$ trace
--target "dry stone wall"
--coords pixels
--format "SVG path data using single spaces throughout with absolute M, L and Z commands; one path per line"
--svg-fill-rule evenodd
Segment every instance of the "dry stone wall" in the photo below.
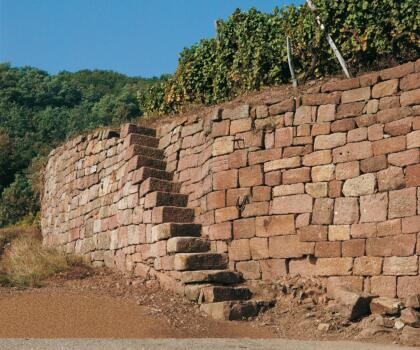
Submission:
M 188 207 L 194 210 L 195 222 L 202 225 L 202 237 L 210 239 L 212 251 L 228 255 L 230 269 L 241 272 L 245 279 L 274 281 L 286 274 L 314 275 L 327 278 L 330 283 L 342 283 L 383 296 L 403 297 L 420 292 L 419 258 L 420 252 L 420 60 L 352 79 L 329 82 L 294 97 L 271 97 L 257 104 L 230 104 L 171 121 L 160 126 L 157 131 L 161 159 L 166 161 L 166 172 L 172 175 L 180 193 L 188 196 Z M 130 133 L 123 128 L 120 135 L 107 131 L 76 139 L 52 152 L 46 171 L 46 183 L 42 207 L 42 225 L 45 243 L 63 247 L 66 251 L 84 254 L 96 265 L 114 266 L 143 276 L 168 271 L 162 275 L 174 277 L 173 260 L 164 243 L 152 241 L 153 208 L 145 203 L 142 179 L 134 180 L 139 164 L 135 161 Z

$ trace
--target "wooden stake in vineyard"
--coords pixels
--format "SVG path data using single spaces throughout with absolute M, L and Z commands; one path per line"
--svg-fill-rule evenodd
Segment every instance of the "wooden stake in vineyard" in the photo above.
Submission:
M 344 59 L 335 44 L 328 32 L 326 32 L 326 37 L 329 44 L 337 58 L 347 78 L 351 78 L 351 76 L 347 68 L 346 63 Z M 311 0 L 306 0 L 306 2 L 311 10 L 314 14 L 316 16 L 316 20 L 322 31 L 325 31 L 325 27 L 322 23 L 320 19 L 319 15 L 316 14 L 316 7 L 312 2 Z
M 290 38 L 288 35 L 286 39 L 287 49 L 287 53 L 289 68 L 290 70 L 293 87 L 297 87 L 297 81 L 295 77 L 293 65 L 291 53 L 291 45 Z

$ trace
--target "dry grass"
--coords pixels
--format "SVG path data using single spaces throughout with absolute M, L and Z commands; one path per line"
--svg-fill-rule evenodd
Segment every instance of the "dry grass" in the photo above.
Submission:
M 37 287 L 41 285 L 42 280 L 59 272 L 66 271 L 79 262 L 72 257 L 67 256 L 61 253 L 56 250 L 43 247 L 37 230 L 32 228 L 14 227 L 0 230 L 0 257 L 3 252 L 0 262 L 0 285 L 4 286 L 21 287 Z

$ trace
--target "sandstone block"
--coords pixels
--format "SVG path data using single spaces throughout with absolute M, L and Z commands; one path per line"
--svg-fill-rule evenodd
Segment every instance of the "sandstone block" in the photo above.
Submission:
M 406 189 L 398 190 L 389 192 L 389 218 L 393 218 L 402 217 L 412 216 L 416 214 L 416 188 L 408 188 Z
M 335 134 L 325 135 L 320 135 L 315 137 L 314 149 L 316 150 L 329 149 L 335 148 L 341 146 L 343 146 L 346 142 L 346 133 L 333 133 Z
M 230 135 L 235 135 L 242 132 L 248 131 L 252 129 L 252 120 L 249 118 L 245 119 L 232 120 L 230 124 Z
M 393 137 L 386 139 L 376 141 L 372 143 L 373 152 L 375 156 L 380 155 L 397 152 L 405 150 L 406 146 L 406 136 L 396 136 L 398 137 Z
M 344 180 L 354 178 L 360 175 L 360 169 L 359 162 L 357 161 L 352 161 L 354 162 L 341 163 L 337 164 L 336 167 L 336 179 L 339 180 Z
M 363 256 L 365 253 L 365 240 L 363 239 L 353 239 L 342 242 L 342 256 L 345 257 L 356 257 Z
M 236 119 L 249 118 L 250 106 L 246 104 L 233 108 L 229 109 L 224 109 L 222 112 L 222 118 L 225 119 L 229 119 L 234 120 Z
M 417 147 L 420 147 L 420 130 L 417 130 L 407 134 L 407 148 L 409 149 Z
M 335 116 L 336 108 L 335 104 L 328 104 L 324 105 L 320 105 L 318 108 L 317 122 L 319 123 L 331 121 L 335 120 Z
M 329 198 L 317 198 L 319 199 L 315 199 L 314 206 L 313 205 L 312 223 L 318 225 L 327 225 L 332 223 L 334 213 L 333 209 L 334 205 L 334 200 Z
M 364 108 L 366 103 L 363 101 L 364 102 L 359 102 L 347 103 L 338 105 L 336 115 L 336 119 L 341 119 L 355 116 L 359 116 L 362 115 Z
M 312 212 L 312 197 L 306 194 L 301 194 L 299 195 L 293 195 L 285 197 L 277 197 L 273 199 L 271 210 L 271 214 L 284 214 L 301 213 Z
M 293 125 L 299 125 L 311 123 L 316 120 L 316 113 L 317 107 L 313 106 L 301 106 L 296 109 L 296 110 L 293 122 Z
M 310 226 L 301 227 L 298 231 L 299 240 L 303 242 L 327 241 L 327 226 L 317 225 L 308 225 Z
M 338 120 L 332 123 L 331 124 L 331 132 L 335 133 L 344 132 L 351 131 L 349 130 L 355 129 L 356 125 L 355 121 L 353 119 L 347 118 L 349 119 L 344 119 Z M 346 141 L 350 142 L 349 140 Z
M 333 180 L 335 176 L 335 165 L 331 164 L 327 165 L 317 166 L 312 167 L 311 172 L 312 181 L 315 182 L 323 182 Z
M 275 170 L 291 168 L 296 168 L 300 166 L 301 164 L 301 160 L 299 156 L 294 157 L 278 159 L 264 163 L 264 171 L 267 172 L 273 171 Z
M 372 314 L 387 315 L 396 315 L 399 313 L 401 306 L 401 302 L 397 299 L 384 297 L 380 297 L 378 298 L 374 298 L 371 302 L 370 307 Z
M 295 227 L 294 216 L 292 215 L 273 215 L 269 216 L 261 216 L 256 218 L 256 235 L 259 237 L 268 237 L 282 235 L 290 235 L 296 233 Z
M 354 197 L 371 194 L 375 191 L 376 179 L 374 174 L 365 174 L 355 178 L 349 179 L 345 181 L 343 188 L 343 194 L 349 197 L 353 196 Z
M 343 104 L 348 103 L 360 101 L 366 101 L 370 99 L 371 95 L 370 87 L 363 87 L 365 88 L 360 88 L 351 90 L 343 91 L 341 98 L 341 101 Z
M 326 257 L 340 257 L 341 255 L 341 242 L 335 241 L 337 242 L 329 242 L 327 241 L 325 242 L 320 241 L 315 243 L 315 257 L 321 258 Z
M 375 237 L 377 234 L 377 227 L 375 223 L 358 223 L 360 224 L 355 224 L 351 225 L 351 234 L 352 238 L 366 238 Z
M 232 241 L 230 246 L 229 249 L 229 259 L 234 261 L 249 260 L 251 259 L 250 246 L 250 240 L 248 239 L 239 239 L 241 240 L 236 240 Z
M 368 133 L 367 128 L 366 128 L 363 127 L 352 130 L 350 130 L 347 134 L 347 142 L 357 142 L 367 140 L 368 136 L 367 137 Z
M 239 218 L 239 211 L 237 207 L 235 206 L 230 206 L 232 207 L 228 207 L 220 208 L 215 210 L 215 222 L 218 223 L 234 220 L 238 218 Z
M 239 181 L 240 187 L 246 187 L 257 186 L 263 184 L 263 174 L 262 169 L 260 165 L 256 165 L 248 167 L 239 169 Z
M 420 232 L 420 215 L 416 215 L 418 216 L 407 217 L 402 219 L 402 233 L 413 233 Z
M 420 73 L 418 72 L 416 73 L 410 74 L 404 77 L 400 80 L 400 89 L 403 91 L 413 90 L 419 88 L 420 88 Z
M 300 241 L 297 235 L 288 235 L 284 236 L 277 236 L 269 238 L 269 253 L 270 257 L 275 258 L 294 258 L 301 257 L 304 255 L 309 255 L 314 253 L 314 243 L 306 242 L 300 242 Z
M 274 281 L 279 280 L 279 279 L 287 274 L 286 261 L 285 259 L 265 259 L 267 260 L 262 260 L 260 261 L 260 265 L 262 273 L 262 279 L 265 280 Z
M 316 275 L 321 276 L 337 276 L 350 275 L 352 270 L 353 262 L 353 258 L 349 257 L 344 258 L 318 258 L 315 265 Z
M 372 143 L 368 141 L 362 141 L 364 142 L 351 143 L 341 147 L 339 147 L 333 150 L 333 162 L 336 163 L 347 162 L 356 160 L 360 160 L 372 157 L 373 156 Z
M 334 224 L 338 225 L 343 224 L 350 224 L 357 223 L 359 219 L 359 207 L 358 202 L 356 198 L 335 198 L 334 215 Z
M 420 163 L 420 150 L 418 149 L 408 149 L 410 150 L 394 153 L 392 153 L 388 155 L 388 160 L 389 164 L 400 167 L 413 164 Z M 420 133 L 419 136 L 420 138 Z
M 405 186 L 404 176 L 402 168 L 398 167 L 391 166 L 384 170 L 378 172 L 378 187 L 379 191 L 386 191 L 400 189 Z
M 376 276 L 381 274 L 382 270 L 382 258 L 380 257 L 362 256 L 363 257 L 358 257 L 354 259 L 353 273 L 354 275 L 367 276 Z
M 321 90 L 321 91 L 325 92 L 338 91 L 343 91 L 351 89 L 359 88 L 360 86 L 359 80 L 358 78 L 354 78 L 352 79 L 347 79 L 335 81 L 330 81 L 322 85 Z
M 393 219 L 385 221 L 377 223 L 377 227 L 378 233 L 378 237 L 383 237 L 401 234 L 401 219 Z
M 330 225 L 328 228 L 328 240 L 331 241 L 342 241 L 349 240 L 350 238 L 350 225 Z
M 394 79 L 395 78 L 400 78 L 404 76 L 413 72 L 414 72 L 414 62 L 408 62 L 408 63 L 394 67 L 390 68 L 380 71 L 380 76 L 382 80 Z
M 238 184 L 238 170 L 236 169 L 231 169 L 233 170 L 229 170 L 223 171 L 213 174 L 213 188 L 216 190 L 220 190 L 232 188 L 236 188 Z
M 268 247 L 268 239 L 266 238 L 252 238 L 250 241 L 250 250 L 252 259 L 255 260 L 265 259 L 268 258 L 269 254 Z
M 376 194 L 363 196 L 360 199 L 360 214 L 361 212 L 360 221 L 363 222 L 380 222 L 386 220 L 387 216 L 388 204 L 388 198 L 387 193 L 380 193 Z
M 302 168 L 293 169 L 285 171 L 284 171 L 282 176 L 283 178 L 282 182 L 286 185 L 288 184 L 292 184 L 309 182 L 311 179 L 310 172 L 310 168 L 308 167 L 300 167 Z
M 393 256 L 391 257 L 385 257 L 384 262 L 383 271 L 385 275 L 395 275 L 399 276 L 406 275 L 417 275 L 418 271 L 418 256 L 403 257 L 399 257 Z
M 284 185 L 276 186 L 273 189 L 273 196 L 276 197 L 283 196 L 287 196 L 295 194 L 303 194 L 304 192 L 304 184 L 292 184 L 288 185 Z
M 210 226 L 209 229 L 209 238 L 212 240 L 227 240 L 232 238 L 232 223 L 230 222 L 226 222 L 222 223 L 216 224 Z
M 395 298 L 396 296 L 396 286 L 397 282 L 395 276 L 373 276 L 371 279 L 371 294 L 381 296 L 379 297 L 384 297 Z
M 260 279 L 261 277 L 261 273 L 260 264 L 258 261 L 254 261 L 250 260 L 252 261 L 241 261 L 236 263 L 235 266 L 238 272 L 242 274 L 243 278 L 247 280 L 254 279 Z
M 411 295 L 420 293 L 420 276 L 404 276 L 402 277 L 398 277 L 397 288 L 397 294 L 398 298 L 405 298 Z
M 417 90 L 412 90 L 403 92 L 401 93 L 400 100 L 401 106 L 405 106 L 416 105 L 420 104 L 420 89 L 415 89 Z
M 415 245 L 416 241 L 415 235 L 406 234 L 402 235 L 390 236 L 382 238 L 371 238 L 367 239 L 366 246 L 366 251 L 367 255 L 374 256 L 399 256 L 403 257 L 410 256 L 414 254 Z
M 211 210 L 225 207 L 226 203 L 226 200 L 225 191 L 213 191 L 215 192 L 210 192 L 206 197 L 207 210 Z
M 388 80 L 374 85 L 372 89 L 372 97 L 374 98 L 378 98 L 386 96 L 394 95 L 398 90 L 398 79 L 391 79 L 393 80 Z
M 317 182 L 315 183 L 309 183 L 305 184 L 305 192 L 307 193 L 314 198 L 317 198 L 326 197 L 328 193 L 328 183 L 326 182 Z
M 323 151 L 319 151 L 313 152 L 303 156 L 303 165 L 308 166 L 323 165 L 328 164 L 332 162 L 332 158 L 331 151 L 329 150 L 321 150 Z
M 380 155 L 382 156 L 377 156 L 361 160 L 360 164 L 360 168 L 363 173 L 369 173 L 376 172 L 380 170 L 384 169 L 388 166 L 387 159 L 385 155 Z
M 244 219 L 234 220 L 233 223 L 233 235 L 234 239 L 237 239 L 250 238 L 254 237 L 256 233 L 256 229 L 255 218 L 246 218 Z
M 212 156 L 214 157 L 231 153 L 234 151 L 234 137 L 232 136 L 225 136 L 227 137 L 222 137 L 216 138 L 213 144 L 212 149 Z
M 294 133 L 292 127 L 287 127 L 289 128 L 280 128 L 276 129 L 275 134 L 275 147 L 277 148 L 282 147 L 286 147 L 292 145 Z
M 328 182 L 328 196 L 331 198 L 337 198 L 341 196 L 342 185 L 342 181 L 335 180 Z

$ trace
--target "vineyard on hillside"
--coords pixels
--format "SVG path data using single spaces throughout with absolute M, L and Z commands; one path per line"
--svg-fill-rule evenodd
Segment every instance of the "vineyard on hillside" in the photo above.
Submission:
M 315 17 L 307 5 L 298 7 L 292 6 L 274 10 L 270 15 L 253 9 L 246 12 L 236 11 L 225 21 L 216 21 L 216 38 L 206 39 L 182 51 L 176 72 L 171 78 L 154 86 L 138 96 L 141 110 L 149 114 L 175 113 L 181 111 L 190 104 L 209 104 L 224 101 L 246 91 L 257 90 L 263 86 L 276 85 L 290 81 L 286 47 L 286 37 L 290 36 L 292 43 L 293 59 L 299 80 L 339 72 L 339 65 L 322 32 L 316 22 Z M 418 58 L 420 49 L 419 23 L 420 19 L 418 2 L 414 0 L 347 0 L 341 1 L 315 0 L 319 15 L 351 69 L 356 71 L 380 68 Z

